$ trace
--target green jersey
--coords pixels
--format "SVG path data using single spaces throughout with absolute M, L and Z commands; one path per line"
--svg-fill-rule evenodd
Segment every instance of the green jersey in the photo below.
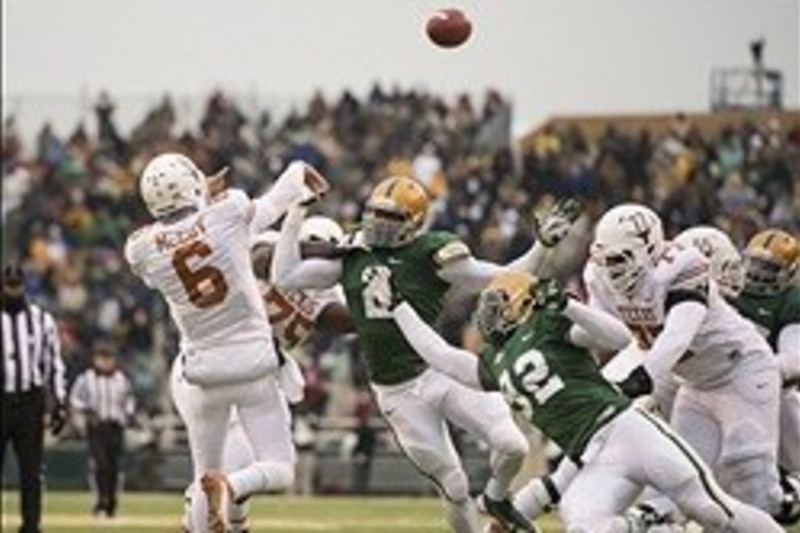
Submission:
M 488 390 L 500 390 L 512 405 L 521 409 L 529 421 L 560 446 L 566 455 L 577 461 L 594 433 L 630 405 L 630 400 L 603 378 L 590 352 L 569 342 L 567 336 L 572 322 L 558 312 L 540 311 L 534 313 L 500 349 L 488 348 L 481 354 L 481 383 Z
M 419 375 L 427 366 L 423 359 L 413 350 L 392 318 L 389 302 L 380 302 L 381 295 L 375 291 L 375 282 L 391 277 L 393 286 L 402 291 L 403 298 L 411 304 L 426 323 L 432 324 L 440 313 L 445 293 L 450 285 L 438 276 L 437 271 L 442 264 L 454 258 L 469 255 L 466 246 L 452 234 L 441 232 L 429 232 L 421 235 L 407 245 L 397 248 L 385 248 L 377 249 L 353 248 L 344 255 L 342 282 L 351 316 L 356 330 L 370 380 L 376 384 L 389 385 L 401 383 Z
M 777 351 L 778 336 L 784 327 L 793 323 L 800 323 L 800 287 L 793 286 L 778 294 L 766 296 L 756 295 L 743 292 L 732 302 L 740 314 L 752 321 L 766 338 L 773 350 Z

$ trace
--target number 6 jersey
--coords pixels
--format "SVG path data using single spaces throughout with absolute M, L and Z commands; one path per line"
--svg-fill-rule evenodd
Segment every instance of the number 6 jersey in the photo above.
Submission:
M 181 350 L 200 350 L 255 340 L 271 338 L 271 331 L 257 282 L 251 267 L 249 244 L 249 221 L 246 214 L 251 201 L 242 191 L 230 190 L 215 202 L 195 213 L 171 223 L 158 221 L 139 230 L 129 237 L 125 247 L 125 256 L 132 269 L 146 284 L 162 293 L 168 303 L 171 314 L 181 333 Z

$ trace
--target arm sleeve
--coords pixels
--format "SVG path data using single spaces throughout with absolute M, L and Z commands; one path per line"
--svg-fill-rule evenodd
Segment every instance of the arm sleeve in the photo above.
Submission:
M 588 306 L 570 297 L 563 314 L 574 323 L 569 332 L 569 340 L 575 344 L 588 348 L 612 351 L 619 351 L 625 348 L 633 339 L 632 335 L 627 326 L 615 317 L 603 311 Z
M 407 340 L 418 354 L 433 368 L 455 379 L 468 387 L 479 390 L 483 390 L 479 374 L 479 360 L 477 356 L 468 351 L 451 346 L 443 339 L 427 324 L 422 320 L 408 303 L 404 302 L 394 309 L 393 316 L 395 321 Z
M 544 263 L 548 250 L 538 240 L 527 252 L 507 265 L 499 265 L 488 261 L 477 259 L 469 255 L 460 257 L 443 265 L 438 272 L 439 277 L 448 283 L 461 290 L 471 293 L 480 292 L 497 276 L 503 273 L 517 271 L 526 271 L 536 275 Z
M 47 314 L 45 318 L 45 334 L 46 352 L 45 357 L 49 362 L 48 369 L 47 382 L 51 393 L 55 399 L 59 404 L 63 404 L 66 400 L 65 367 L 61 355 L 61 346 L 59 332 L 55 321 L 52 315 Z
M 703 303 L 693 300 L 684 300 L 670 308 L 664 322 L 664 327 L 645 357 L 643 365 L 652 379 L 655 381 L 666 376 L 688 349 L 707 314 L 707 307 Z
M 286 213 L 288 207 L 301 200 L 305 192 L 304 177 L 305 164 L 298 161 L 291 163 L 283 173 L 277 178 L 275 182 L 264 194 L 253 200 L 254 209 L 250 223 L 251 230 L 257 233 L 264 231 Z
M 299 243 L 299 232 L 307 209 L 300 207 L 293 207 L 289 211 L 287 216 L 283 223 L 273 256 L 270 271 L 270 283 L 281 289 L 312 288 L 326 288 L 335 285 L 342 276 L 342 261 L 337 259 L 310 259 L 302 260 Z
M 528 251 L 504 267 L 505 270 L 514 271 L 523 271 L 538 275 L 544 264 L 548 256 L 548 248 L 543 245 L 538 239 L 528 250 Z
M 504 272 L 504 267 L 496 264 L 469 256 L 445 264 L 438 272 L 439 277 L 454 287 L 466 292 L 473 293 L 479 292 L 485 288 L 496 276 Z
M 778 360 L 784 380 L 792 380 L 800 378 L 800 323 L 791 323 L 783 327 L 778 335 L 777 344 L 777 352 Z

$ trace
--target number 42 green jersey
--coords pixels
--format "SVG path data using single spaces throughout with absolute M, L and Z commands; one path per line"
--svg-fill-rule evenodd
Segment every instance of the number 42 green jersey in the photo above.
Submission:
M 568 341 L 568 334 L 573 322 L 559 313 L 543 310 L 534 313 L 501 348 L 487 348 L 481 353 L 480 378 L 484 389 L 501 391 L 512 406 L 521 410 L 529 421 L 562 448 L 569 457 L 577 461 L 594 433 L 630 405 L 630 400 L 602 377 L 591 352 Z

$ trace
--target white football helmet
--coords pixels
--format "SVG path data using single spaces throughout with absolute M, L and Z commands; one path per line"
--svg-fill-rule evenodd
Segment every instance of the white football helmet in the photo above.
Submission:
M 604 214 L 596 225 L 594 239 L 590 248 L 591 260 L 597 264 L 602 274 L 614 290 L 623 294 L 629 294 L 633 292 L 646 272 L 655 265 L 663 252 L 665 243 L 662 224 L 658 215 L 648 207 L 636 204 L 622 204 L 611 209 Z
M 713 277 L 719 287 L 722 294 L 727 298 L 735 298 L 743 288 L 745 276 L 743 260 L 735 246 L 728 236 L 723 232 L 716 228 L 708 226 L 698 226 L 684 231 L 674 238 L 674 242 L 686 247 L 694 247 L 710 260 Z
M 340 225 L 333 219 L 323 216 L 311 216 L 304 220 L 299 233 L 299 238 L 300 242 L 326 242 L 332 244 L 338 244 L 344 237 L 344 232 Z
M 165 153 L 154 158 L 145 166 L 140 179 L 140 194 L 150 213 L 156 218 L 160 218 L 187 207 L 194 207 L 201 208 L 206 205 L 207 197 L 206 175 L 187 157 L 178 153 Z

